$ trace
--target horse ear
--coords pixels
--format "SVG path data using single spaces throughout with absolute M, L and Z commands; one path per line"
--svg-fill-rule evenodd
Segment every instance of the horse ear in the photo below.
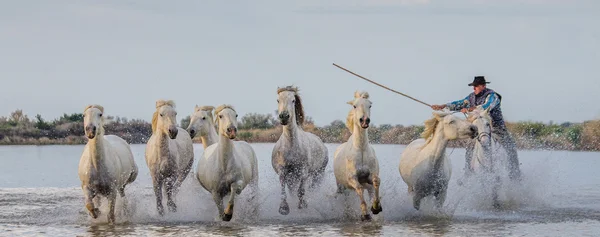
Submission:
M 432 113 L 435 118 L 439 120 L 443 119 L 446 115 L 450 114 L 452 113 L 440 111 L 433 111 Z
M 355 90 L 354 97 L 355 98 L 360 98 L 361 96 L 360 92 L 357 90 L 356 92 Z
M 353 102 L 353 100 L 351 101 L 346 102 L 347 104 L 352 105 L 353 105 L 354 100 Z

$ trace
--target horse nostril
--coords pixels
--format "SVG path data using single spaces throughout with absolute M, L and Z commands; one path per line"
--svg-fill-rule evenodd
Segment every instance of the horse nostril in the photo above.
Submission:
M 361 124 L 363 122 L 363 118 L 360 118 L 359 121 Z
M 366 121 L 367 124 L 371 123 L 370 122 L 370 118 L 367 118 Z

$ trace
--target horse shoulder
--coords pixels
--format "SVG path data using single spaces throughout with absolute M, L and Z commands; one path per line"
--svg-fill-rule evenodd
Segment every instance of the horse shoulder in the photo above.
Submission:
M 198 161 L 197 172 L 197 176 L 200 183 L 204 188 L 210 191 L 218 184 L 218 178 L 220 175 L 220 170 L 218 169 L 217 154 L 218 142 L 207 147 L 202 154 L 202 155 Z
M 87 181 L 87 178 L 89 175 L 90 170 L 91 166 L 91 158 L 89 155 L 89 149 L 90 149 L 88 144 L 87 143 L 84 147 L 80 160 L 78 168 L 78 174 L 82 182 L 85 180 Z

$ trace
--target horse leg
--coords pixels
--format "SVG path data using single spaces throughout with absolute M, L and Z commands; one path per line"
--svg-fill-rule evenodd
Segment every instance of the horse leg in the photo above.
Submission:
M 379 175 L 373 175 L 372 183 L 374 190 L 374 197 L 371 209 L 371 212 L 376 215 L 382 211 L 382 206 L 380 202 L 379 190 L 380 186 L 380 178 L 377 176 Z
M 298 190 L 298 199 L 299 197 L 298 209 L 302 209 L 307 207 L 307 204 L 305 198 L 304 200 L 305 190 L 305 185 L 307 178 L 308 177 L 303 177 L 300 182 Z
M 110 224 L 114 224 L 115 220 L 115 212 L 116 196 L 117 196 L 115 192 L 113 191 L 108 197 L 109 206 L 108 221 Z
M 371 218 L 367 211 L 367 205 L 364 199 L 363 191 L 363 187 L 358 181 L 356 176 L 349 178 L 349 180 L 348 184 L 353 188 L 354 188 L 357 193 L 360 200 L 361 216 L 361 220 L 365 221 L 366 220 L 370 220 Z
M 163 216 L 164 214 L 164 210 L 162 202 L 162 190 L 163 180 L 159 178 L 155 178 L 153 183 L 155 195 L 156 197 L 157 210 L 160 216 Z
M 228 203 L 228 204 L 224 212 L 223 219 L 225 221 L 229 221 L 231 220 L 233 215 L 234 201 L 235 197 L 241 193 L 242 189 L 242 181 L 238 180 L 237 182 L 231 184 L 230 189 L 230 197 Z
M 84 191 L 84 195 L 86 202 L 86 208 L 92 217 L 95 219 L 100 215 L 100 212 L 98 208 L 94 206 L 94 202 L 96 195 L 96 193 L 87 186 L 83 186 L 82 188 Z
M 129 216 L 128 202 L 125 197 L 125 191 L 124 193 L 125 184 L 121 189 L 120 187 L 118 191 L 123 203 L 123 210 L 124 216 Z
M 282 172 L 281 176 L 280 174 L 281 192 L 281 202 L 279 210 L 279 213 L 282 215 L 288 215 L 290 211 L 289 208 L 289 206 L 286 200 L 286 192 L 285 187 L 286 184 L 285 173 Z
M 499 200 L 499 196 L 498 194 L 500 187 L 501 178 L 498 176 L 495 177 L 495 181 L 492 191 L 493 207 L 497 209 L 500 209 L 501 205 Z
M 212 193 L 213 199 L 217 207 L 218 211 L 218 217 L 220 220 L 223 216 L 224 211 L 223 210 L 223 205 L 222 200 L 223 202 L 223 197 L 217 192 L 219 191 L 216 191 Z
M 440 190 L 434 194 L 434 196 L 436 199 L 436 207 L 438 208 L 442 208 L 446 198 L 446 193 L 447 193 L 445 189 L 441 190 Z
M 174 212 L 178 211 L 177 210 L 177 207 L 173 199 L 174 199 L 175 191 L 176 187 L 175 186 L 176 182 L 175 178 L 167 178 L 165 183 L 166 187 L 167 195 L 168 202 L 167 200 L 167 205 L 169 209 L 169 211 Z

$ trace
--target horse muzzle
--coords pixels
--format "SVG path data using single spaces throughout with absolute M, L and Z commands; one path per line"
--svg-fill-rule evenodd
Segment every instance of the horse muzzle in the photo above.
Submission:
M 472 125 L 470 125 L 469 128 L 471 139 L 473 139 L 477 137 L 478 135 L 478 130 L 476 126 Z
M 230 128 L 227 128 L 226 134 L 229 139 L 235 139 L 237 134 L 237 128 L 233 127 L 228 127 Z
M 178 133 L 178 132 L 177 128 L 169 128 L 168 133 L 168 134 L 171 139 L 175 139 L 177 137 Z
M 359 121 L 362 128 L 365 129 L 369 128 L 370 120 L 371 119 L 367 117 L 365 118 L 360 118 Z
M 195 137 L 196 133 L 195 129 L 190 129 L 188 132 L 191 138 L 193 139 Z
M 280 113 L 278 117 L 279 117 L 280 123 L 285 126 L 286 125 L 289 123 L 290 115 L 287 111 L 283 111 L 285 112 Z
M 97 130 L 96 126 L 90 125 L 89 125 L 85 127 L 85 133 L 88 139 L 94 139 L 96 135 L 96 130 Z

